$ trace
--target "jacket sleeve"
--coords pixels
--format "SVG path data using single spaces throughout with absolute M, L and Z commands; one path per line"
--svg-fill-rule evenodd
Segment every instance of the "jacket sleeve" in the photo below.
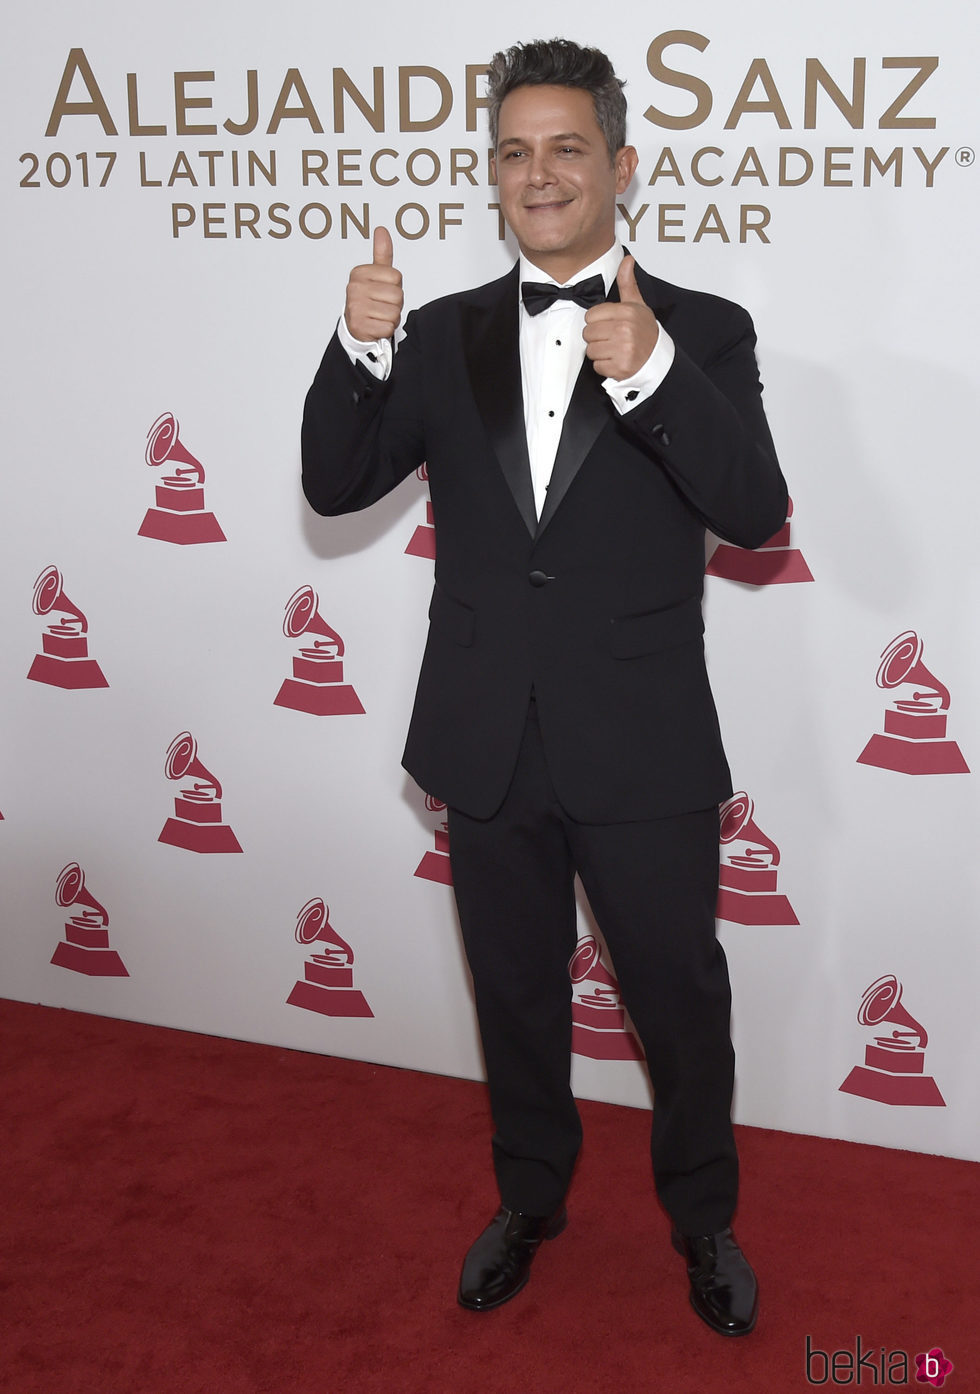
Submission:
M 302 480 L 305 497 L 316 512 L 329 516 L 360 510 L 379 500 L 425 461 L 425 443 L 422 414 L 422 369 L 412 316 L 406 320 L 406 336 L 394 358 L 391 374 L 383 383 L 352 362 L 334 333 L 306 398 L 302 429 Z
M 621 428 L 660 463 L 695 513 L 717 536 L 744 548 L 758 547 L 780 529 L 787 515 L 787 492 L 762 405 L 762 389 L 755 354 L 756 336 L 748 313 L 730 302 L 714 301 L 716 331 L 709 337 L 675 335 L 675 359 L 662 384 L 646 401 L 619 419 Z

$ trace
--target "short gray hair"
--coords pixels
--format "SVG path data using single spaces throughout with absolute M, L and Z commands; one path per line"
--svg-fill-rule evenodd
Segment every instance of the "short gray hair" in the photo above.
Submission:
M 516 44 L 494 55 L 489 65 L 487 86 L 489 127 L 493 149 L 497 149 L 500 107 L 508 94 L 521 86 L 548 85 L 580 88 L 591 93 L 597 122 L 605 138 L 611 161 L 626 142 L 626 99 L 623 93 L 624 82 L 616 77 L 610 59 L 598 49 L 580 46 L 572 41 L 556 38 Z

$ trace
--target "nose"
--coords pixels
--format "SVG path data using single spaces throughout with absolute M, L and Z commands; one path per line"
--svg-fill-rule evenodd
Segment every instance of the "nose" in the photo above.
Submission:
M 528 183 L 537 188 L 545 187 L 556 180 L 549 158 L 543 152 L 530 155 L 527 168 L 527 175 Z

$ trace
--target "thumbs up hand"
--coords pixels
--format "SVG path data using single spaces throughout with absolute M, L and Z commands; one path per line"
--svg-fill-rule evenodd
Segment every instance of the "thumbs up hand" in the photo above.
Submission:
M 600 376 L 622 380 L 633 376 L 650 357 L 659 336 L 659 327 L 654 313 L 644 302 L 636 282 L 634 257 L 627 255 L 622 262 L 616 277 L 620 298 L 619 303 L 607 302 L 593 306 L 586 313 L 583 334 L 586 344 L 586 353 Z
M 391 338 L 399 324 L 404 301 L 401 273 L 393 267 L 393 243 L 388 229 L 379 226 L 375 229 L 373 243 L 373 259 L 371 263 L 354 267 L 350 274 L 346 292 L 345 319 L 348 330 L 355 339 L 366 343 Z
M 625 255 L 621 263 L 616 278 L 619 289 L 621 303 L 635 303 L 641 305 L 645 303 L 642 298 L 635 279 L 635 259 L 630 255 Z

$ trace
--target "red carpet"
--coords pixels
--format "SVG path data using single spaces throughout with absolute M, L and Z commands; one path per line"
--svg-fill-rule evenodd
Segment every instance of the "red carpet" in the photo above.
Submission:
M 972 1163 L 746 1128 L 738 1129 L 744 1178 L 737 1234 L 759 1272 L 763 1303 L 758 1329 L 748 1338 L 726 1341 L 703 1326 L 688 1307 L 683 1266 L 668 1244 L 666 1220 L 651 1197 L 645 1111 L 583 1102 L 586 1144 L 570 1203 L 570 1228 L 540 1252 L 527 1291 L 497 1313 L 471 1314 L 455 1306 L 455 1286 L 462 1253 L 493 1213 L 485 1091 L 477 1084 L 17 1003 L 1 1001 L 4 1235 L 0 1263 L 0 1385 L 9 1394 L 554 1394 L 735 1394 L 828 1387 L 932 1389 L 915 1381 L 915 1355 L 939 1345 L 955 1367 L 942 1388 L 952 1394 L 980 1391 L 977 1255 L 980 1167 Z M 833 1369 L 816 1354 L 807 1368 L 807 1336 L 812 1351 L 845 1353 Z M 905 1353 L 910 1383 L 895 1383 Z

